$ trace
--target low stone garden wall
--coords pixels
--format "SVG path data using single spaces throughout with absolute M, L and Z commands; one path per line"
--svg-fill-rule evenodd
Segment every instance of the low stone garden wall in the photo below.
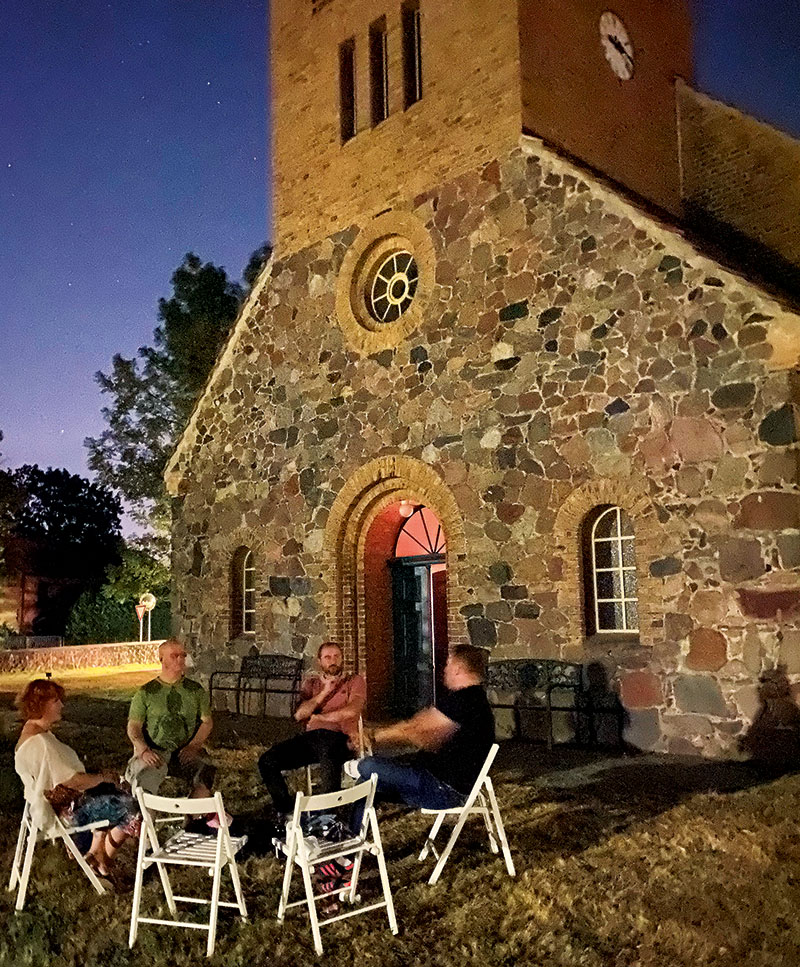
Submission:
M 71 669 L 124 666 L 130 664 L 150 664 L 158 662 L 158 649 L 163 640 L 147 642 L 136 641 L 47 648 L 35 648 L 0 651 L 0 673 L 20 671 L 55 672 Z

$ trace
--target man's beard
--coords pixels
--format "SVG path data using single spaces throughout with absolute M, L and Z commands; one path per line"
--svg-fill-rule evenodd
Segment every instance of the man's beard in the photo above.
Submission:
M 339 677 L 342 672 L 342 666 L 333 666 L 324 671 L 324 676 L 331 678 Z

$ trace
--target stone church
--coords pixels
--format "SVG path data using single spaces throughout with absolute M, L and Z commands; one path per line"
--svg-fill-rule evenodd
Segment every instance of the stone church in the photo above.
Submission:
M 800 682 L 800 509 L 798 429 L 800 332 L 796 281 L 800 272 L 800 144 L 692 88 L 692 21 L 685 0 L 274 0 L 270 25 L 275 250 L 242 311 L 165 473 L 174 508 L 174 613 L 204 675 L 257 651 L 311 656 L 324 638 L 341 641 L 348 666 L 366 675 L 370 716 L 405 714 L 431 701 L 449 645 L 469 641 L 488 650 L 489 658 L 562 658 L 598 668 L 624 710 L 626 740 L 642 749 L 733 755 L 762 707 L 764 675 Z

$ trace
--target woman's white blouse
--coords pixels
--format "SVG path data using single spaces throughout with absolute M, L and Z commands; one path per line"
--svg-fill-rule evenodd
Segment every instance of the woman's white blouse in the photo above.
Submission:
M 31 804 L 32 819 L 45 830 L 49 831 L 54 821 L 52 810 L 43 793 L 70 779 L 77 773 L 86 772 L 83 764 L 73 749 L 59 740 L 50 731 L 32 735 L 17 747 L 15 754 L 15 770 L 23 782 L 25 800 Z

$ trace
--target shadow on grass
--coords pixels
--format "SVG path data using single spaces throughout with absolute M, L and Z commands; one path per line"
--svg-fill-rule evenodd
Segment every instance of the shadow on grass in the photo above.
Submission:
M 376 967 L 463 967 L 481 962 L 494 967 L 530 963 L 557 963 L 570 967 L 603 967 L 611 963 L 636 963 L 641 936 L 626 918 L 632 892 L 645 898 L 652 878 L 657 885 L 651 902 L 653 923 L 662 923 L 664 895 L 676 889 L 675 909 L 697 909 L 705 896 L 729 893 L 728 868 L 689 884 L 680 863 L 688 863 L 695 854 L 680 851 L 695 810 L 667 821 L 663 832 L 646 821 L 701 793 L 716 792 L 720 804 L 701 800 L 696 813 L 718 809 L 732 828 L 742 826 L 734 804 L 723 797 L 773 779 L 777 772 L 742 763 L 721 763 L 652 755 L 629 755 L 503 743 L 495 781 L 518 875 L 511 881 L 499 860 L 488 856 L 481 821 L 466 825 L 441 882 L 431 889 L 425 882 L 432 865 L 416 863 L 416 855 L 429 825 L 426 818 L 390 805 L 380 810 L 381 829 L 402 933 L 393 939 L 380 915 L 343 922 L 325 933 L 326 962 L 337 967 L 357 962 Z M 0 962 L 3 966 L 134 967 L 162 963 L 185 967 L 204 961 L 195 931 L 143 930 L 134 952 L 126 949 L 131 897 L 122 895 L 95 900 L 58 849 L 49 847 L 36 857 L 29 906 L 13 918 L 9 893 L 0 898 L 0 916 L 11 924 L 4 938 L 0 931 Z M 266 798 L 255 771 L 258 750 L 292 731 L 291 723 L 216 713 L 215 752 L 220 764 L 220 787 L 240 827 L 254 837 L 251 855 L 242 858 L 242 876 L 251 918 L 245 926 L 224 915 L 215 962 L 233 965 L 270 962 L 278 967 L 314 962 L 307 919 L 299 913 L 280 926 L 275 919 L 283 865 L 269 855 L 270 832 L 261 819 Z M 76 697 L 59 732 L 87 762 L 128 753 L 124 724 L 127 703 Z M 0 867 L 8 870 L 20 809 L 3 792 L 0 814 Z M 695 956 L 694 950 L 680 957 L 668 947 L 648 961 L 657 967 L 744 962 Z M 719 850 L 696 854 L 693 866 L 706 877 L 713 861 L 728 855 Z M 158 909 L 160 888 L 153 876 L 144 887 L 150 909 Z M 11 767 L 13 744 L 2 744 L 2 786 Z M 87 929 L 87 908 L 93 902 L 104 929 Z M 598 858 L 590 849 L 628 830 Z M 378 890 L 372 868 L 364 890 L 370 896 Z M 134 852 L 128 848 L 122 862 L 131 868 Z M 637 824 L 645 826 L 646 837 L 635 835 Z M 730 853 L 730 861 L 741 865 L 741 855 Z M 759 800 L 751 815 L 763 812 Z M 674 871 L 674 880 L 657 878 Z M 764 884 L 754 882 L 754 896 Z
M 509 837 L 522 855 L 551 853 L 562 858 L 579 853 L 701 794 L 725 796 L 771 782 L 798 769 L 795 761 L 714 761 L 693 757 L 679 757 L 662 754 L 598 754 L 589 750 L 571 749 L 549 751 L 517 743 L 505 743 L 498 758 L 501 788 L 504 779 L 514 784 L 506 787 L 504 810 Z M 540 807 L 532 813 L 524 807 L 533 799 Z

